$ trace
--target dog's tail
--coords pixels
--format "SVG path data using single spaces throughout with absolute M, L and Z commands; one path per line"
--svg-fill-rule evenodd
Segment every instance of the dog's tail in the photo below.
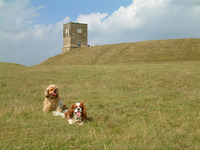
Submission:
M 58 112 L 56 111 L 52 111 L 52 115 L 55 116 L 62 116 L 60 117 L 65 118 L 65 113 Z

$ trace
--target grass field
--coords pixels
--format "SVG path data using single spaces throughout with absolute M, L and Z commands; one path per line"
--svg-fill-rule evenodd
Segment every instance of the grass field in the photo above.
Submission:
M 0 62 L 0 150 L 24 149 L 49 149 L 53 150 L 70 149 L 106 149 L 104 150 L 116 149 L 200 149 L 200 75 L 200 39 L 176 39 L 174 40 L 149 41 L 134 43 L 125 43 L 92 47 L 88 48 L 82 48 L 50 58 L 38 65 L 30 67 L 16 64 Z M 60 90 L 60 95 L 64 103 L 69 107 L 72 103 L 83 101 L 87 109 L 88 121 L 83 126 L 73 125 L 69 125 L 66 120 L 59 117 L 53 117 L 50 112 L 46 113 L 42 112 L 45 88 L 50 84 L 54 84 L 58 86 Z
M 200 149 L 200 93 L 199 89 L 200 85 L 200 61 L 171 61 L 169 62 L 136 63 L 128 65 L 86 65 L 52 66 L 39 66 L 27 67 L 19 65 L 4 63 L 0 63 L 0 87 L 1 91 L 0 98 L 0 150 L 19 149 L 64 149 L 127 149 Z M 86 104 L 87 112 L 89 118 L 87 123 L 82 126 L 74 125 L 69 125 L 66 120 L 59 117 L 54 117 L 49 113 L 42 112 L 44 91 L 49 84 L 56 84 L 60 89 L 60 95 L 64 102 L 69 107 L 72 103 L 82 101 Z

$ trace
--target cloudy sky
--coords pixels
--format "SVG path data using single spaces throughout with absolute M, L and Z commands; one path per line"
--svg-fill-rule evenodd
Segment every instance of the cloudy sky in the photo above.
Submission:
M 200 38 L 200 0 L 57 0 L 0 0 L 0 61 L 17 63 L 29 66 L 37 64 L 51 57 L 61 53 L 63 44 L 62 33 L 63 23 L 73 22 L 88 23 L 88 43 L 100 45 L 127 42 L 134 42 L 148 40 L 170 39 L 181 38 Z

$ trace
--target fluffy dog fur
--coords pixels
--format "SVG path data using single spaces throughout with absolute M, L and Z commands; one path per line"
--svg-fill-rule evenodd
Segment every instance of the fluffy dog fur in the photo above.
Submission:
M 54 111 L 52 112 L 54 116 L 62 116 L 62 117 L 67 119 L 69 123 L 70 124 L 74 124 L 83 125 L 83 121 L 87 119 L 86 109 L 84 103 L 82 102 L 80 103 L 75 103 L 72 105 L 71 106 L 68 110 L 65 111 L 65 113 L 62 113 Z
M 54 85 L 49 85 L 45 91 L 44 95 L 45 99 L 44 100 L 44 104 L 43 111 L 54 111 L 61 112 L 63 108 L 67 107 L 64 105 L 63 105 L 62 101 L 59 96 L 59 89 Z

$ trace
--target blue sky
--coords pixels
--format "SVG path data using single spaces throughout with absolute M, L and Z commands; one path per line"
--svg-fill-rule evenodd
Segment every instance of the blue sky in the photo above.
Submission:
M 44 8 L 39 11 L 41 15 L 39 16 L 41 17 L 36 18 L 36 21 L 42 24 L 50 24 L 53 22 L 57 22 L 63 19 L 65 18 L 63 17 L 69 16 L 71 21 L 75 21 L 79 14 L 89 14 L 93 12 L 95 12 L 106 13 L 111 14 L 121 6 L 125 6 L 126 7 L 132 3 L 132 0 L 57 0 L 59 1 L 51 0 L 32 0 L 31 3 L 33 5 L 37 7 L 43 6 Z
M 61 53 L 63 44 L 62 31 L 63 23 L 73 22 L 88 23 L 88 43 L 100 45 L 109 44 L 128 42 L 133 42 L 149 40 L 169 39 L 182 38 L 200 38 L 200 0 L 56 0 L 0 0 L 0 61 L 17 63 L 29 66 L 37 64 L 51 57 Z

